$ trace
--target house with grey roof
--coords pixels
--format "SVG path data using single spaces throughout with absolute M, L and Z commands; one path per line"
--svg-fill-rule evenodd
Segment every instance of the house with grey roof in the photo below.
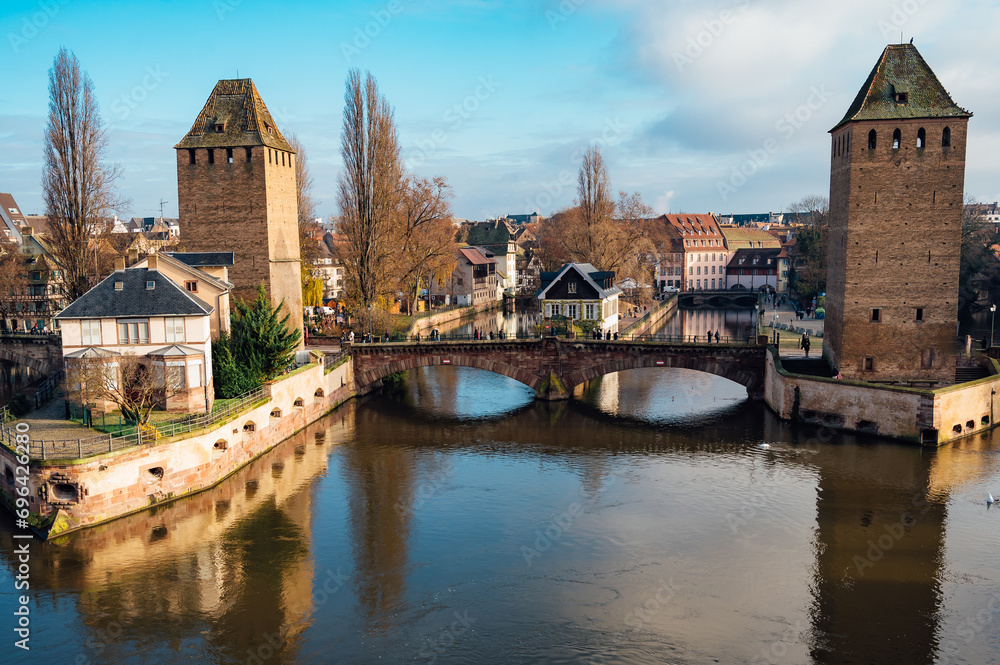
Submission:
M 599 271 L 590 263 L 566 263 L 557 272 L 541 272 L 541 287 L 536 294 L 542 318 L 549 320 L 560 316 L 577 322 L 587 322 L 587 326 L 604 334 L 618 332 L 619 316 L 619 297 L 622 292 L 614 283 L 615 272 L 611 271 Z
M 136 355 L 162 385 L 158 407 L 171 412 L 209 412 L 214 398 L 211 351 L 213 306 L 183 286 L 173 281 L 161 267 L 163 258 L 152 255 L 143 267 L 126 268 L 120 258 L 113 273 L 63 310 L 56 318 L 61 325 L 62 345 L 68 385 L 67 399 L 79 402 L 89 401 L 80 382 L 86 363 L 101 359 L 109 372 L 119 372 L 117 358 L 127 355 Z M 97 401 L 97 408 L 113 409 L 113 403 Z

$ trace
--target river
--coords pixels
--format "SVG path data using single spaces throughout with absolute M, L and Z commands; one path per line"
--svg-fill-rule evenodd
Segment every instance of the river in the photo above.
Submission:
M 30 545 L 31 652 L 12 648 L 15 549 L 8 516 L 0 517 L 0 625 L 6 637 L 3 662 L 60 663 L 640 663 L 984 663 L 1000 661 L 1000 510 L 986 508 L 986 492 L 1000 493 L 1000 438 L 996 432 L 933 451 L 780 422 L 735 383 L 687 370 L 645 369 L 605 376 L 569 403 L 534 403 L 530 389 L 503 377 L 468 368 L 436 367 L 411 371 L 405 393 L 354 400 L 207 492 L 60 539 Z

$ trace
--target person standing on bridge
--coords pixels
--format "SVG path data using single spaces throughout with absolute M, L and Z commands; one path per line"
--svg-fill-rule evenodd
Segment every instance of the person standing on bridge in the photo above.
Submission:
M 715 333 L 715 339 L 716 343 L 719 343 L 720 341 L 720 337 L 719 330 L 716 330 Z
M 806 358 L 808 358 L 810 346 L 810 341 L 808 332 L 804 332 L 802 336 L 800 343 L 800 347 L 804 350 Z
M 712 341 L 712 333 L 711 329 L 709 329 L 706 334 L 707 341 L 710 345 Z

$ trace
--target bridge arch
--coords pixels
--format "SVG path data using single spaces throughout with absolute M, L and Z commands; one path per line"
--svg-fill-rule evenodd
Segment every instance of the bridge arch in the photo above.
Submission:
M 673 368 L 686 369 L 716 375 L 744 386 L 748 390 L 748 395 L 752 396 L 762 389 L 760 376 L 745 371 L 731 364 L 703 358 L 683 355 L 665 355 L 658 357 L 631 357 L 600 363 L 588 368 L 569 373 L 563 378 L 566 388 L 570 390 L 579 385 L 604 375 L 632 369 L 649 368 Z
M 49 362 L 18 353 L 5 348 L 0 348 L 0 360 L 6 361 L 14 364 L 29 368 L 44 377 L 51 373 L 51 367 Z
M 457 354 L 450 354 L 445 358 L 437 355 L 413 356 L 392 361 L 362 373 L 358 382 L 358 386 L 367 386 L 373 384 L 391 374 L 425 366 L 446 366 L 467 367 L 480 369 L 505 376 L 536 390 L 542 382 L 542 378 L 515 366 L 480 356 Z

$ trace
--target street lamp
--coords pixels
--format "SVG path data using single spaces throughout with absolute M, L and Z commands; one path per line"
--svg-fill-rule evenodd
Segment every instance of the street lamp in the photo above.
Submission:
M 996 304 L 992 304 L 990 308 L 991 314 L 991 325 L 990 346 L 993 346 L 994 333 L 995 313 L 997 308 Z
M 759 323 L 760 303 L 758 302 L 755 306 L 754 313 L 754 341 L 756 342 L 757 337 L 759 332 Z

